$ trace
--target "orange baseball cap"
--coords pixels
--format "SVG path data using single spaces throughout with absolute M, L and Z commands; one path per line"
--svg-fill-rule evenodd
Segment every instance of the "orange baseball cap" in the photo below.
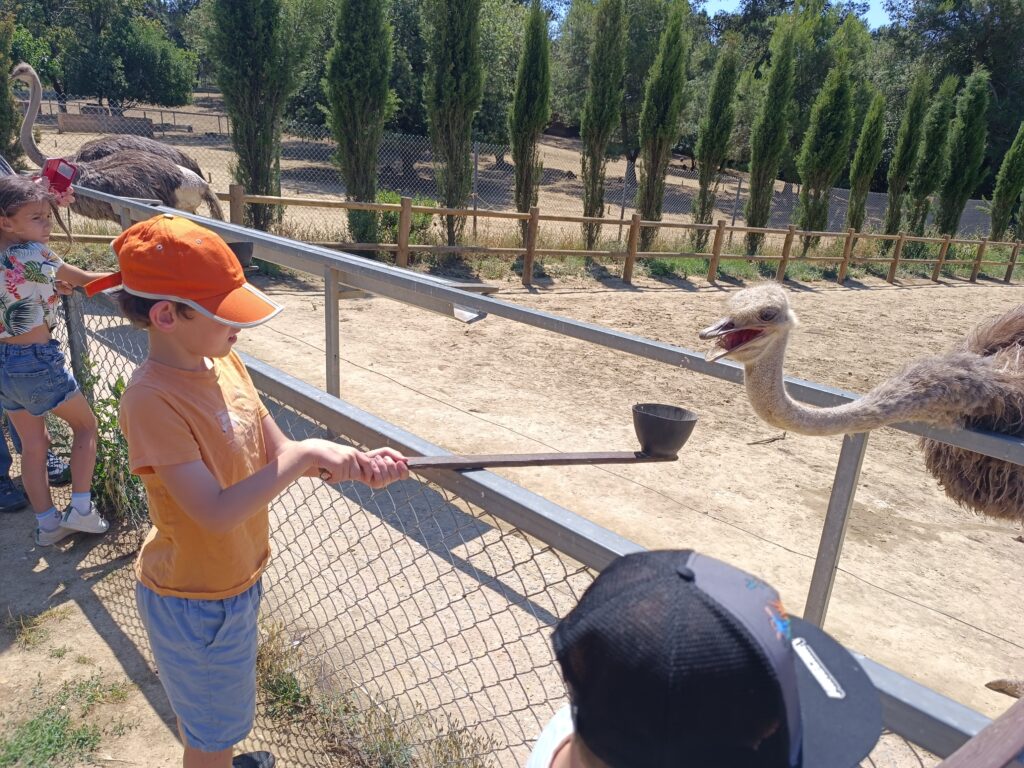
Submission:
M 237 327 L 252 327 L 270 320 L 284 308 L 249 284 L 234 253 L 218 235 L 185 218 L 165 214 L 135 224 L 121 233 L 111 244 L 119 262 L 120 271 L 88 283 L 85 288 L 88 295 L 119 286 L 128 293 L 145 298 L 180 302 L 216 321 Z

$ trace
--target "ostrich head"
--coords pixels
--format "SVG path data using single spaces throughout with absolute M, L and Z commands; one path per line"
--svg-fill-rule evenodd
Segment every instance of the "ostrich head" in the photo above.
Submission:
M 786 293 L 779 285 L 772 283 L 763 283 L 739 291 L 728 300 L 726 316 L 713 325 L 699 332 L 699 338 L 706 340 L 713 339 L 717 340 L 714 348 L 707 353 L 707 360 L 715 360 L 726 356 L 745 364 L 752 363 L 766 354 L 785 344 L 789 330 L 797 325 L 797 318 L 789 305 Z
M 19 63 L 10 73 L 10 80 L 19 80 L 29 85 L 34 81 L 38 81 L 38 76 L 33 68 L 28 63 Z

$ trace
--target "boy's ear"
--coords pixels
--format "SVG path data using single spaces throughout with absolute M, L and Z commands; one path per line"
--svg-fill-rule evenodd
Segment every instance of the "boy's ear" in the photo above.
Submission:
M 13 224 L 9 218 L 5 216 L 0 215 L 0 231 L 9 231 L 13 230 Z
M 178 314 L 176 310 L 174 302 L 167 300 L 162 300 L 157 302 L 149 309 L 149 319 L 152 327 L 166 332 L 172 330 L 178 318 Z

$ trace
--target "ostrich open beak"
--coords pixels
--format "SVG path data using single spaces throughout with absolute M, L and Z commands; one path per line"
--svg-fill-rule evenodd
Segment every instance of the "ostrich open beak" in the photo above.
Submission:
M 716 345 L 706 353 L 706 360 L 715 361 L 734 352 L 760 336 L 765 332 L 765 326 L 737 326 L 731 318 L 724 318 L 719 322 L 700 331 L 698 335 L 700 339 L 705 340 L 717 339 Z

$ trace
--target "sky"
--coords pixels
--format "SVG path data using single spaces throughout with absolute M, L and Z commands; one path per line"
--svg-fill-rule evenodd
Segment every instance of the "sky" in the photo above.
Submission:
M 885 11 L 883 0 L 869 0 L 870 6 L 866 20 L 870 28 L 874 29 L 887 23 L 888 17 Z M 721 10 L 732 12 L 740 5 L 740 0 L 706 0 L 705 9 L 710 16 Z

